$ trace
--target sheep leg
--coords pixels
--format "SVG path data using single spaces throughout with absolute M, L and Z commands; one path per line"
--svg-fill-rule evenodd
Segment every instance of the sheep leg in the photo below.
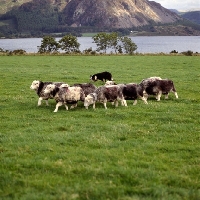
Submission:
M 159 91 L 156 97 L 157 101 L 161 101 L 160 100 L 162 94 L 162 91 Z
M 48 100 L 49 99 L 45 100 L 46 104 L 46 106 L 49 106 L 48 101 Z
M 39 97 L 38 102 L 38 106 L 40 106 L 43 99 L 42 97 Z
M 177 92 L 174 92 L 176 98 L 178 98 L 178 96 Z
M 56 107 L 54 111 L 55 112 L 57 112 L 59 107 L 63 105 L 63 103 L 62 102 L 58 102 L 56 105 Z M 65 105 L 65 106 L 68 111 L 68 108 L 66 104 Z
M 102 103 L 104 104 L 104 108 L 107 109 L 106 102 Z
M 67 111 L 68 109 L 68 108 L 67 104 L 64 104 L 66 109 Z
M 144 92 L 143 90 L 143 95 L 146 100 L 148 99 L 148 95 L 145 90 Z
M 133 103 L 133 105 L 136 105 L 137 103 L 137 99 L 135 99 Z
M 77 104 L 78 103 L 74 104 L 69 108 L 72 109 L 78 106 L 77 105 Z
M 118 107 L 118 100 L 116 100 L 115 103 L 115 107 Z
M 127 107 L 127 103 L 125 99 L 121 100 L 123 101 L 123 105 L 126 107 Z
M 141 99 L 145 102 L 143 103 L 148 104 L 147 99 L 145 97 L 141 97 Z

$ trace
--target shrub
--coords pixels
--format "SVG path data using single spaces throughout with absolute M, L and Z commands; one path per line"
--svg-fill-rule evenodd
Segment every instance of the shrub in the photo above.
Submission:
M 177 55 L 178 51 L 174 50 L 169 53 L 176 53 Z
M 185 52 L 182 52 L 182 54 L 188 56 L 192 56 L 193 55 L 193 51 L 189 50 Z
M 87 54 L 91 54 L 92 50 L 92 47 L 89 48 L 82 51 L 84 52 L 82 53 Z
M 26 51 L 22 49 L 16 49 L 18 50 L 14 50 L 10 53 L 12 54 L 17 55 L 22 55 L 26 54 Z

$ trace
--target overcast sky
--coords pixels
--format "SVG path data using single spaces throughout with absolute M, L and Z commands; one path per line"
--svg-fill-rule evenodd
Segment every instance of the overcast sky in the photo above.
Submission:
M 168 9 L 175 9 L 180 11 L 195 10 L 193 9 L 198 10 L 196 9 L 200 10 L 200 0 L 153 0 L 158 3 L 159 3 L 164 7 Z

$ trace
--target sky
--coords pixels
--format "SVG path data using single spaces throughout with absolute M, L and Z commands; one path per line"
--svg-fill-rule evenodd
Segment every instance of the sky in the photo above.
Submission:
M 175 9 L 179 11 L 197 10 L 200 10 L 200 0 L 152 0 L 154 1 L 161 4 L 161 6 L 162 6 L 168 9 Z

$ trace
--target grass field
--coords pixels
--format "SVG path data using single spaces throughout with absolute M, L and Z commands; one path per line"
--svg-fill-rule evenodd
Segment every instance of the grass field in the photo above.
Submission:
M 33 200 L 37 199 L 60 200 L 83 200 L 87 199 L 94 200 L 103 200 L 107 199 L 120 200 L 158 199 L 169 200 L 183 199 L 194 200 L 200 199 L 200 92 L 200 56 L 154 56 L 0 56 L 0 89 L 1 93 L 0 106 L 0 199 L 22 199 Z M 179 95 L 179 100 L 171 93 L 166 101 L 163 96 L 160 102 L 156 101 L 154 97 L 148 99 L 148 106 L 140 100 L 136 106 L 132 106 L 132 101 L 128 101 L 128 107 L 122 107 L 114 108 L 110 103 L 106 111 L 102 104 L 97 104 L 94 111 L 91 106 L 87 111 L 81 101 L 76 109 L 66 111 L 64 107 L 60 107 L 57 113 L 53 113 L 55 106 L 54 100 L 49 100 L 50 106 L 46 106 L 44 101 L 41 107 L 37 107 L 38 98 L 35 92 L 29 89 L 33 80 L 52 81 L 63 81 L 70 84 L 89 82 L 89 75 L 106 70 L 110 72 L 117 83 L 139 82 L 144 78 L 155 76 L 172 79 Z M 103 82 L 95 82 L 98 87 Z

